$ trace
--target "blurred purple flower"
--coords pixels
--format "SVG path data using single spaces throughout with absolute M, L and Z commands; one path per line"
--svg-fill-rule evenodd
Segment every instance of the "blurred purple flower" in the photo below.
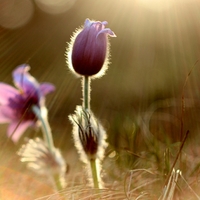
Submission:
M 24 132 L 29 126 L 33 126 L 37 123 L 37 119 L 31 108 L 34 105 L 40 108 L 45 106 L 45 96 L 49 93 L 55 90 L 55 87 L 51 84 L 47 83 L 43 83 L 39 84 L 35 78 L 28 73 L 30 69 L 29 65 L 23 64 L 16 68 L 13 72 L 13 78 L 16 88 L 4 83 L 0 82 L 0 123 L 10 123 L 8 129 L 7 133 L 10 138 L 15 142 L 17 142 Z
M 108 62 L 109 48 L 108 40 L 107 36 L 116 37 L 116 36 L 113 31 L 112 31 L 108 28 L 104 28 L 107 23 L 106 21 L 102 22 L 98 21 L 91 21 L 88 19 L 85 20 L 84 28 L 77 31 L 71 41 L 71 47 L 69 47 L 68 56 L 68 61 L 71 69 L 81 75 L 92 76 L 97 74 L 97 76 L 103 74 L 107 67 Z

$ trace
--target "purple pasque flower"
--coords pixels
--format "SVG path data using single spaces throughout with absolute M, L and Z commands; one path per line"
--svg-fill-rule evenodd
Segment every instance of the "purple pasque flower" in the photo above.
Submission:
M 106 36 L 116 37 L 116 36 L 112 30 L 104 27 L 107 23 L 106 21 L 102 22 L 98 21 L 91 21 L 88 19 L 86 19 L 85 22 L 83 29 L 78 30 L 74 35 L 74 37 L 72 37 L 71 44 L 68 51 L 68 60 L 70 68 L 71 69 L 81 75 L 87 76 L 91 76 L 95 75 L 95 77 L 101 76 L 105 71 L 107 67 L 108 61 L 109 50 L 108 37 Z
M 17 67 L 13 72 L 13 78 L 16 88 L 2 82 L 0 82 L 0 123 L 10 123 L 8 129 L 7 133 L 10 138 L 15 142 L 17 142 L 26 129 L 30 126 L 34 126 L 38 120 L 32 110 L 33 105 L 37 106 L 40 108 L 45 106 L 45 96 L 49 93 L 55 90 L 55 87 L 51 84 L 47 83 L 43 83 L 39 84 L 35 78 L 29 74 L 30 66 L 24 64 Z

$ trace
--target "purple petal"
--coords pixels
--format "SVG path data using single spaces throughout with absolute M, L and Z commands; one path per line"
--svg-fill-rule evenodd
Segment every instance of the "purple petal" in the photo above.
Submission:
M 8 106 L 0 106 L 0 123 L 7 123 L 13 120 L 14 118 L 15 120 L 15 116 L 12 109 Z
M 90 27 L 92 23 L 92 21 L 91 21 L 87 18 L 84 23 L 84 27 L 87 28 L 85 27 Z
M 40 90 L 43 96 L 44 96 L 54 91 L 55 90 L 55 86 L 53 84 L 45 83 L 41 83 L 39 87 Z
M 30 66 L 23 64 L 16 68 L 13 72 L 13 76 L 14 82 L 16 86 L 17 87 L 21 90 L 26 93 L 31 93 L 39 89 L 39 84 L 35 78 L 28 73 L 29 69 L 30 71 Z
M 15 98 L 16 95 L 19 94 L 19 91 L 13 87 L 7 84 L 1 83 L 0 84 L 0 104 L 4 105 L 8 104 L 9 99 L 11 98 Z
M 32 121 L 21 121 L 23 122 L 18 121 L 14 121 L 9 125 L 7 135 L 8 133 L 8 136 L 9 138 L 10 136 L 14 143 L 17 143 L 20 138 L 26 130 L 29 127 L 34 125 L 34 122 Z
M 103 33 L 107 34 L 112 37 L 116 37 L 115 33 L 112 31 L 110 30 L 112 29 L 106 28 L 100 31 L 99 32 L 96 37 L 97 37 L 101 34 Z
M 106 21 L 102 21 L 104 22 L 101 22 L 104 26 L 108 24 L 108 22 Z

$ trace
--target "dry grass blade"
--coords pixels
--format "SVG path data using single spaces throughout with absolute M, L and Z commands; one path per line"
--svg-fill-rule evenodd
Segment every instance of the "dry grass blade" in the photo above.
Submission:
M 160 198 L 158 199 L 161 200 L 173 200 L 173 198 L 175 190 L 179 175 L 180 175 L 181 171 L 179 170 L 175 171 L 174 167 L 173 169 L 170 176 L 167 184 L 165 188 L 164 187 L 164 192 Z

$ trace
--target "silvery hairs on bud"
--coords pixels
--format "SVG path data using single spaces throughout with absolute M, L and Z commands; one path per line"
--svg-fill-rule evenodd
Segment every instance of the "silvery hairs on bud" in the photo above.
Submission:
M 105 148 L 107 147 L 106 138 L 106 133 L 102 126 L 99 122 L 95 117 L 92 112 L 84 109 L 80 106 L 76 106 L 75 114 L 69 116 L 69 118 L 73 125 L 73 134 L 75 145 L 80 155 L 82 161 L 86 163 L 88 163 L 88 161 L 97 159 L 102 160 L 104 156 Z
M 27 142 L 28 143 L 23 145 L 19 151 L 17 152 L 18 154 L 21 158 L 21 162 L 25 162 L 27 163 L 27 167 L 38 174 L 42 175 L 46 175 L 48 177 L 59 176 L 61 182 L 64 188 L 65 182 L 64 178 L 66 171 L 66 167 L 67 169 L 66 163 L 58 149 L 54 148 L 50 151 L 49 149 L 43 140 L 39 138 L 35 138 L 37 139 L 31 139 Z

